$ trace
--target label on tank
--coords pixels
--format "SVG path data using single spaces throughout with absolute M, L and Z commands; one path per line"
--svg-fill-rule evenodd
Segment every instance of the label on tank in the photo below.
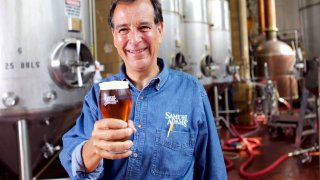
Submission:
M 81 1 L 79 0 L 65 0 L 65 12 L 68 17 L 71 17 L 80 18 L 80 9 Z
M 0 71 L 3 70 L 19 70 L 19 69 L 23 70 L 26 69 L 24 70 L 31 69 L 39 69 L 40 67 L 40 61 L 29 61 L 15 62 L 11 61 L 13 62 L 7 61 L 9 62 L 4 62 L 4 64 L 2 65 L 0 65 Z

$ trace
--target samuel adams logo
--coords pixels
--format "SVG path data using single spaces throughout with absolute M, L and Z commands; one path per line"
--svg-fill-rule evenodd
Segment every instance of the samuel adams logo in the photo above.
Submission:
M 168 120 L 167 124 L 181 125 L 185 127 L 187 127 L 187 121 L 188 123 L 187 115 L 173 114 L 175 113 L 166 112 L 165 115 L 165 120 L 166 118 Z
M 118 101 L 115 96 L 106 96 L 106 101 L 105 99 L 104 106 L 105 106 L 109 104 L 117 104 Z

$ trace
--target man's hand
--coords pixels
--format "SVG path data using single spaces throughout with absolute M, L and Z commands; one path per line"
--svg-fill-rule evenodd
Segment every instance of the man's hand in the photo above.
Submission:
M 107 159 L 119 159 L 124 158 L 130 156 L 132 152 L 130 149 L 134 143 L 130 140 L 128 140 L 130 136 L 135 130 L 133 126 L 132 120 L 127 123 L 121 120 L 115 119 L 103 119 L 95 123 L 92 135 L 93 144 L 95 153 L 100 156 Z
M 82 153 L 83 161 L 85 166 L 86 172 L 91 172 L 95 170 L 102 158 L 109 159 L 120 159 L 128 157 L 133 153 L 130 149 L 132 147 L 133 143 L 129 138 L 132 134 L 136 132 L 136 129 L 134 128 L 133 121 L 129 120 L 128 123 L 122 120 L 109 118 L 108 119 L 104 119 L 96 121 L 94 128 L 92 132 L 92 136 L 87 143 L 83 146 Z

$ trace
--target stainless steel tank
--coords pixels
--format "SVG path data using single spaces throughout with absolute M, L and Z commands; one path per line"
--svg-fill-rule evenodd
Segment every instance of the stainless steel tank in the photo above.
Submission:
M 300 7 L 299 7 L 301 23 L 302 27 L 303 41 L 305 47 L 307 58 L 310 59 L 320 56 L 320 49 L 319 51 L 320 43 L 320 37 L 318 34 L 320 31 L 319 16 L 320 18 L 320 0 L 300 0 Z
M 299 8 L 302 31 L 303 45 L 306 52 L 307 63 L 306 84 L 307 88 L 312 92 L 318 96 L 318 69 L 317 67 L 319 62 L 320 54 L 320 35 L 319 37 L 320 27 L 319 21 L 320 13 L 320 0 L 299 0 Z
M 181 5 L 179 0 L 161 0 L 163 16 L 164 20 L 164 33 L 162 42 L 160 48 L 159 53 L 159 57 L 163 58 L 168 66 L 174 69 L 185 70 L 187 64 L 185 60 L 184 54 L 181 50 L 181 45 L 183 42 L 181 31 L 183 30 L 181 29 L 182 23 L 182 15 L 180 10 L 179 9 Z
M 95 68 L 91 50 L 93 42 L 91 21 L 92 5 L 91 1 L 81 0 L 63 0 L 45 1 L 41 0 L 13 1 L 1 0 L 0 13 L 0 97 L 0 136 L 1 140 L 0 147 L 0 165 L 15 173 L 27 178 L 36 173 L 48 160 L 53 155 L 60 149 L 59 142 L 63 133 L 73 125 L 81 110 L 83 97 L 92 84 L 92 79 Z
M 196 0 L 198 1 L 190 0 L 183 1 L 183 12 L 184 18 L 183 23 L 185 44 L 184 42 L 182 46 L 189 68 L 187 72 L 192 74 L 198 78 L 204 85 L 212 83 L 212 72 L 217 68 L 214 64 L 210 51 L 210 42 L 209 25 L 207 13 L 207 0 Z
M 221 83 L 222 82 L 230 82 L 233 80 L 232 75 L 228 70 L 229 66 L 233 63 L 231 56 L 231 38 L 230 21 L 230 17 L 229 4 L 227 0 L 208 0 L 208 18 L 210 25 L 211 23 L 210 30 L 211 54 L 214 62 L 219 68 L 213 72 L 213 81 Z

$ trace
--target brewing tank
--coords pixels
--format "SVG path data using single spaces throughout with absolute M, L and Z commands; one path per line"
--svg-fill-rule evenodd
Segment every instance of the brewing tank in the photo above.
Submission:
M 181 6 L 181 2 L 178 0 L 163 0 L 161 1 L 164 23 L 164 31 L 163 38 L 159 51 L 159 57 L 163 58 L 168 66 L 174 69 L 183 70 L 185 70 L 187 66 L 186 60 L 185 59 L 184 54 L 181 49 L 181 45 L 183 42 L 181 30 L 182 31 L 181 25 L 182 27 L 182 14 L 180 10 Z
M 320 37 L 318 34 L 320 30 L 319 18 L 320 16 L 320 0 L 300 0 L 299 8 L 302 31 L 304 47 L 305 49 L 307 58 L 310 59 L 320 56 L 320 49 L 319 51 L 320 43 Z
M 320 18 L 320 0 L 299 0 L 299 8 L 302 31 L 303 43 L 306 54 L 307 62 L 306 85 L 309 90 L 318 96 L 318 70 L 318 66 L 320 55 L 320 36 L 318 35 L 320 31 L 319 16 Z
M 229 65 L 233 64 L 231 56 L 231 40 L 230 21 L 230 17 L 229 4 L 227 0 L 208 0 L 208 20 L 211 25 L 210 28 L 210 41 L 211 47 L 210 51 L 214 62 L 219 68 L 213 72 L 213 82 L 230 82 L 233 80 L 232 75 L 228 69 Z
M 182 47 L 189 67 L 188 72 L 196 77 L 205 85 L 212 83 L 212 78 L 213 72 L 217 66 L 215 66 L 211 55 L 210 54 L 210 42 L 209 25 L 207 13 L 207 7 L 208 5 L 207 0 L 200 0 L 196 1 L 192 0 L 184 0 L 183 3 L 183 12 L 184 18 L 183 22 L 184 32 L 184 38 L 185 42 Z
M 91 1 L 82 0 L 48 1 L 39 0 L 17 1 L 1 0 L 0 13 L 0 97 L 0 158 L 1 166 L 16 174 L 29 169 L 35 174 L 45 162 L 61 148 L 59 144 L 62 134 L 73 125 L 81 110 L 83 97 L 92 84 L 92 79 L 95 68 L 91 51 L 93 40 L 91 21 L 92 6 Z M 19 159 L 30 160 L 30 168 L 27 163 L 19 163 Z M 21 149 L 21 143 L 26 145 Z
M 297 81 L 294 75 L 295 53 L 291 47 L 285 43 L 277 39 L 276 35 L 277 29 L 276 25 L 275 4 L 275 0 L 265 0 L 264 4 L 266 16 L 266 40 L 259 44 L 254 53 L 254 60 L 253 64 L 254 68 L 254 81 L 263 81 L 272 80 L 274 83 L 278 91 L 280 97 L 288 99 L 294 99 L 298 98 L 298 88 Z

